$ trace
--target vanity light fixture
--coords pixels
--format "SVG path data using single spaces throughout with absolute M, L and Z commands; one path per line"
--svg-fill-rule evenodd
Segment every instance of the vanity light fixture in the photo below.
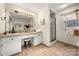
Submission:
M 27 16 L 33 16 L 33 13 L 20 10 L 16 10 L 13 12 L 18 13 L 19 13 L 19 12 L 26 15 Z
M 19 13 L 19 11 L 15 10 L 15 13 Z
M 6 17 L 3 18 L 6 19 Z
M 5 17 L 1 17 L 1 20 L 5 20 L 7 18 Z

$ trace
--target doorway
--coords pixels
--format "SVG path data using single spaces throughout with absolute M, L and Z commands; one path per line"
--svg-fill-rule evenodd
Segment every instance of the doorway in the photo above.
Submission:
M 56 21 L 55 14 L 51 9 L 50 12 L 50 42 L 52 42 L 56 40 Z

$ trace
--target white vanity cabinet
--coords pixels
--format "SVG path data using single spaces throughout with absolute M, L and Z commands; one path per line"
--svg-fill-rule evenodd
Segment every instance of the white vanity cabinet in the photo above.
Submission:
M 0 40 L 0 56 L 2 56 L 2 40 Z
M 38 45 L 42 43 L 42 37 L 41 33 L 38 33 L 34 35 L 33 40 L 33 46 L 34 46 Z
M 6 37 L 6 36 L 2 38 L 0 38 L 0 56 L 7 56 L 15 54 L 22 51 L 21 49 L 22 45 L 22 43 L 23 39 L 28 38 L 34 38 L 32 40 L 33 46 L 34 46 L 38 45 L 42 43 L 42 37 L 41 33 L 31 33 L 33 34 L 26 35 L 22 35 L 14 36 L 10 36 Z
M 1 57 L 2 50 L 1 43 L 0 46 L 0 55 Z
M 2 49 L 1 55 L 5 56 L 12 55 L 21 51 L 21 40 L 17 37 L 8 37 L 6 38 L 2 38 L 3 42 L 0 49 Z
M 2 52 L 1 44 L 0 45 L 0 57 Z
M 3 45 L 4 41 L 1 37 L 0 39 L 0 56 L 3 56 Z

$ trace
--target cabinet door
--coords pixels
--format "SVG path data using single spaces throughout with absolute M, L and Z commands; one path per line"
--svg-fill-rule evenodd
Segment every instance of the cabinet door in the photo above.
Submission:
M 0 44 L 0 57 L 2 54 L 2 44 Z
M 21 39 L 19 37 L 15 37 L 14 40 L 13 44 L 14 48 L 14 52 L 12 53 L 16 53 L 21 52 Z
M 21 40 L 20 40 L 17 38 L 7 38 L 5 41 L 4 45 L 3 46 L 3 55 L 12 55 L 21 51 Z
M 3 54 L 3 41 L 0 37 L 0 56 L 4 55 Z
M 33 46 L 35 46 L 42 43 L 42 37 L 40 33 L 37 34 L 36 33 L 33 39 Z

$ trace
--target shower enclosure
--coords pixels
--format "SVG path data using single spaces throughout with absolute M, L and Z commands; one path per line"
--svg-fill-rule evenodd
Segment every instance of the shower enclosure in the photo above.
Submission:
M 50 12 L 50 42 L 52 42 L 56 40 L 56 21 L 55 14 L 51 9 Z

